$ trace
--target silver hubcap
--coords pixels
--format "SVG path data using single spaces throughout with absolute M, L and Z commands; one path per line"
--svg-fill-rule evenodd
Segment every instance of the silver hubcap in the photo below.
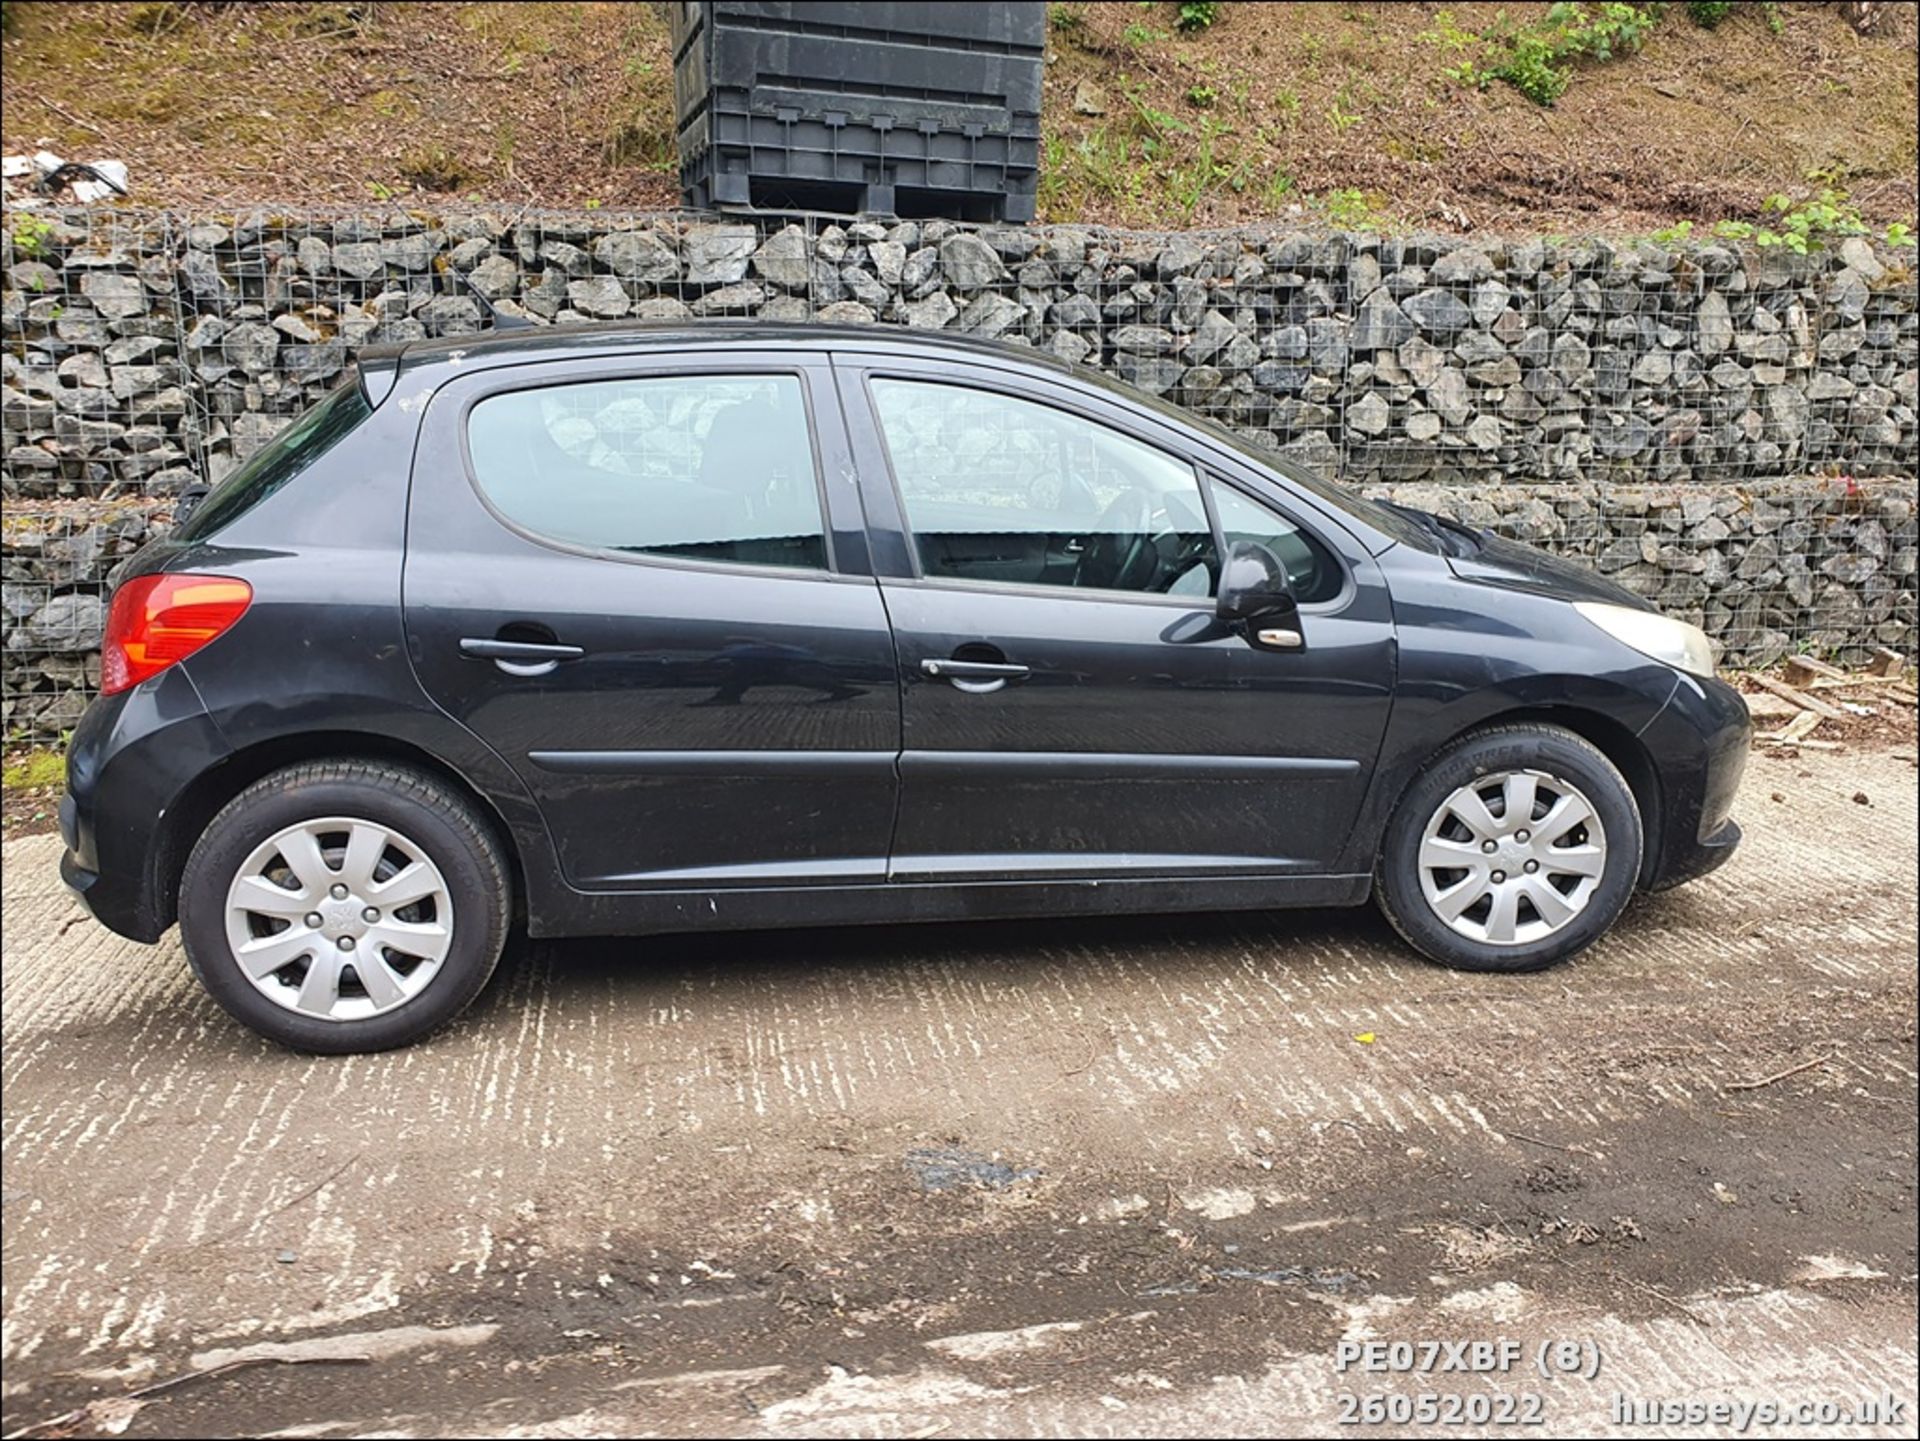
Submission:
M 336 1021 L 363 1020 L 394 1009 L 419 995 L 439 972 L 452 940 L 453 913 L 449 890 L 439 870 L 416 843 L 389 827 L 360 818 L 328 817 L 289 826 L 255 848 L 230 885 L 226 911 L 228 941 L 236 962 L 257 990 L 280 1006 L 313 1018 Z
M 1422 890 L 1433 911 L 1455 932 L 1479 943 L 1518 947 L 1548 938 L 1572 922 L 1586 907 L 1604 874 L 1608 850 L 1604 830 L 1595 808 L 1577 787 L 1538 770 L 1491 773 L 1455 790 L 1441 803 L 1424 831 L 1418 861 Z

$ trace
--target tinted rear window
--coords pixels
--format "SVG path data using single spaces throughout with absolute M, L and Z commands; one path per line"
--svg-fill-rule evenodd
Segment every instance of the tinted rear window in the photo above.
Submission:
M 239 518 L 297 477 L 372 414 L 357 377 L 351 377 L 320 402 L 306 410 L 211 491 L 174 533 L 181 539 L 191 541 L 206 539 Z

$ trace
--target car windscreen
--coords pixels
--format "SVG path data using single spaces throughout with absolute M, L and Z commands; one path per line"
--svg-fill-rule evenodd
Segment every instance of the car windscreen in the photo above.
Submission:
M 362 423 L 372 412 L 356 375 L 351 375 L 318 403 L 303 412 L 217 486 L 192 511 L 176 532 L 178 538 L 189 541 L 203 540 L 220 531 L 289 483 Z

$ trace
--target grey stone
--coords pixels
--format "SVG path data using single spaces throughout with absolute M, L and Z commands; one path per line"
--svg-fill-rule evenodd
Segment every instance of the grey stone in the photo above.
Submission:
M 856 300 L 840 300 L 821 307 L 816 318 L 823 323 L 866 323 L 875 320 L 874 311 Z
M 637 319 L 650 321 L 671 320 L 682 320 L 690 317 L 693 313 L 684 302 L 672 296 L 651 296 L 637 302 L 632 313 Z
M 1004 263 L 992 247 L 975 235 L 961 232 L 940 242 L 938 252 L 941 272 L 949 283 L 964 291 L 979 290 L 1006 280 L 1008 273 Z
M 1631 377 L 1634 382 L 1645 385 L 1654 386 L 1664 385 L 1672 376 L 1673 364 L 1671 355 L 1667 351 L 1655 350 L 1642 355 L 1632 368 Z
M 245 322 L 234 326 L 226 332 L 220 343 L 223 356 L 230 363 L 249 373 L 257 374 L 269 371 L 273 368 L 281 340 L 280 334 L 269 326 L 258 322 Z
M 1176 341 L 1171 332 L 1161 328 L 1139 325 L 1127 325 L 1116 328 L 1112 333 L 1111 342 L 1117 351 L 1151 355 L 1163 355 L 1171 352 Z
M 570 281 L 567 286 L 567 303 L 583 314 L 597 318 L 612 318 L 626 315 L 631 307 L 631 298 L 618 279 L 608 276 L 596 276 L 590 278 Z
M 1390 409 L 1386 401 L 1377 394 L 1370 393 L 1346 408 L 1346 423 L 1352 429 L 1365 435 L 1380 435 L 1387 429 L 1390 417 Z
M 1003 295 L 987 292 L 972 300 L 960 314 L 955 328 L 964 333 L 990 338 L 1001 336 L 1026 314 L 1025 308 Z
M 1467 375 L 1476 382 L 1485 385 L 1501 387 L 1517 385 L 1523 376 L 1519 363 L 1510 356 L 1503 356 L 1497 359 L 1482 361 L 1467 367 Z
M 1796 387 L 1785 385 L 1776 385 L 1767 390 L 1765 398 L 1771 438 L 1787 443 L 1799 439 L 1805 432 L 1809 414 L 1809 403 L 1804 393 Z
M 26 637 L 34 647 L 57 651 L 83 650 L 97 648 L 104 627 L 105 607 L 99 595 L 77 593 L 54 596 L 32 614 L 23 627 Z
M 334 268 L 332 248 L 328 242 L 316 236 L 306 236 L 299 241 L 296 248 L 296 255 L 299 267 L 310 276 L 319 277 L 329 275 Z
M 1716 356 L 1724 353 L 1732 344 L 1734 332 L 1733 322 L 1724 296 L 1715 290 L 1703 298 L 1695 314 L 1696 343 L 1702 356 Z
M 1376 288 L 1361 302 L 1355 318 L 1351 347 L 1360 351 L 1396 349 L 1416 336 L 1414 324 L 1385 288 Z
M 1410 414 L 1407 419 L 1404 428 L 1406 434 L 1410 439 L 1420 442 L 1430 441 L 1439 435 L 1442 429 L 1442 422 L 1440 417 L 1430 412 L 1423 411 Z
M 332 246 L 332 267 L 341 275 L 354 280 L 367 280 L 381 273 L 385 265 L 380 247 L 377 243 L 346 243 Z
M 714 289 L 695 299 L 689 308 L 695 315 L 742 314 L 755 311 L 767 301 L 769 294 L 766 285 L 753 281 L 743 281 Z
M 937 291 L 921 300 L 909 302 L 902 307 L 903 319 L 908 326 L 914 328 L 942 328 L 958 314 L 958 309 L 950 297 L 943 291 Z
M 482 314 L 478 303 L 468 295 L 436 295 L 419 311 L 419 319 L 430 335 L 451 335 L 475 333 L 481 329 Z
M 385 263 L 406 271 L 426 270 L 444 243 L 444 233 L 436 231 L 418 231 L 380 242 L 379 253 Z
M 812 260 L 805 231 L 798 225 L 789 225 L 767 239 L 752 255 L 752 264 L 755 272 L 768 281 L 790 291 L 803 291 L 807 289 L 812 275 Z
M 143 314 L 147 308 L 147 296 L 144 286 L 135 277 L 109 272 L 90 272 L 81 276 L 78 289 L 100 315 L 112 319 Z
M 1162 394 L 1171 389 L 1181 377 L 1183 369 L 1179 361 L 1169 358 L 1130 352 L 1121 352 L 1115 355 L 1114 369 L 1125 379 L 1148 394 Z
M 1488 255 L 1477 249 L 1464 246 L 1440 257 L 1429 269 L 1429 279 L 1438 285 L 1458 285 L 1469 284 L 1491 278 L 1494 273 L 1494 266 Z
M 1398 361 L 1415 385 L 1424 387 L 1431 385 L 1446 364 L 1446 353 L 1426 340 L 1415 338 L 1402 345 L 1397 352 Z
M 1846 267 L 1858 274 L 1870 285 L 1878 282 L 1885 274 L 1885 268 L 1875 256 L 1871 242 L 1862 237 L 1854 236 L 1843 240 L 1838 249 L 1839 257 Z
M 881 240 L 869 245 L 868 252 L 875 274 L 882 284 L 892 287 L 901 284 L 908 251 L 904 246 L 891 241 Z
M 1470 398 L 1467 380 L 1461 371 L 1452 367 L 1444 367 L 1427 390 L 1427 400 L 1432 409 L 1450 424 L 1459 425 L 1465 421 L 1470 411 Z
M 1431 287 L 1407 298 L 1400 308 L 1424 333 L 1446 337 L 1457 335 L 1472 323 L 1472 313 L 1468 305 L 1450 291 Z
M 650 230 L 631 230 L 610 233 L 593 241 L 590 247 L 591 256 L 615 275 L 624 279 L 648 283 L 655 283 L 676 279 L 680 274 L 680 260 L 675 251 Z
M 473 289 L 490 300 L 499 300 L 512 296 L 519 282 L 519 271 L 513 261 L 499 254 L 490 254 L 467 272 L 466 279 Z

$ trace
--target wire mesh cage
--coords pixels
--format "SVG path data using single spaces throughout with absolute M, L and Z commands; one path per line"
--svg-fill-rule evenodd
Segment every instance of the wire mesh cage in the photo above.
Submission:
M 1916 623 L 1916 284 L 1912 253 L 1852 240 L 1813 255 L 1615 240 L 1491 242 L 1292 231 L 1153 234 L 1088 228 L 665 213 L 556 212 L 195 215 L 99 209 L 7 214 L 1 303 L 5 521 L 4 663 L 0 692 L 8 735 L 57 736 L 83 704 L 112 568 L 165 525 L 183 488 L 223 478 L 342 377 L 362 347 L 484 331 L 498 314 L 538 325 L 731 318 L 900 325 L 996 339 L 1113 376 L 1367 494 L 1410 502 L 1581 560 L 1707 630 L 1734 664 L 1760 664 L 1805 645 L 1847 656 L 1875 644 L 1912 650 Z

